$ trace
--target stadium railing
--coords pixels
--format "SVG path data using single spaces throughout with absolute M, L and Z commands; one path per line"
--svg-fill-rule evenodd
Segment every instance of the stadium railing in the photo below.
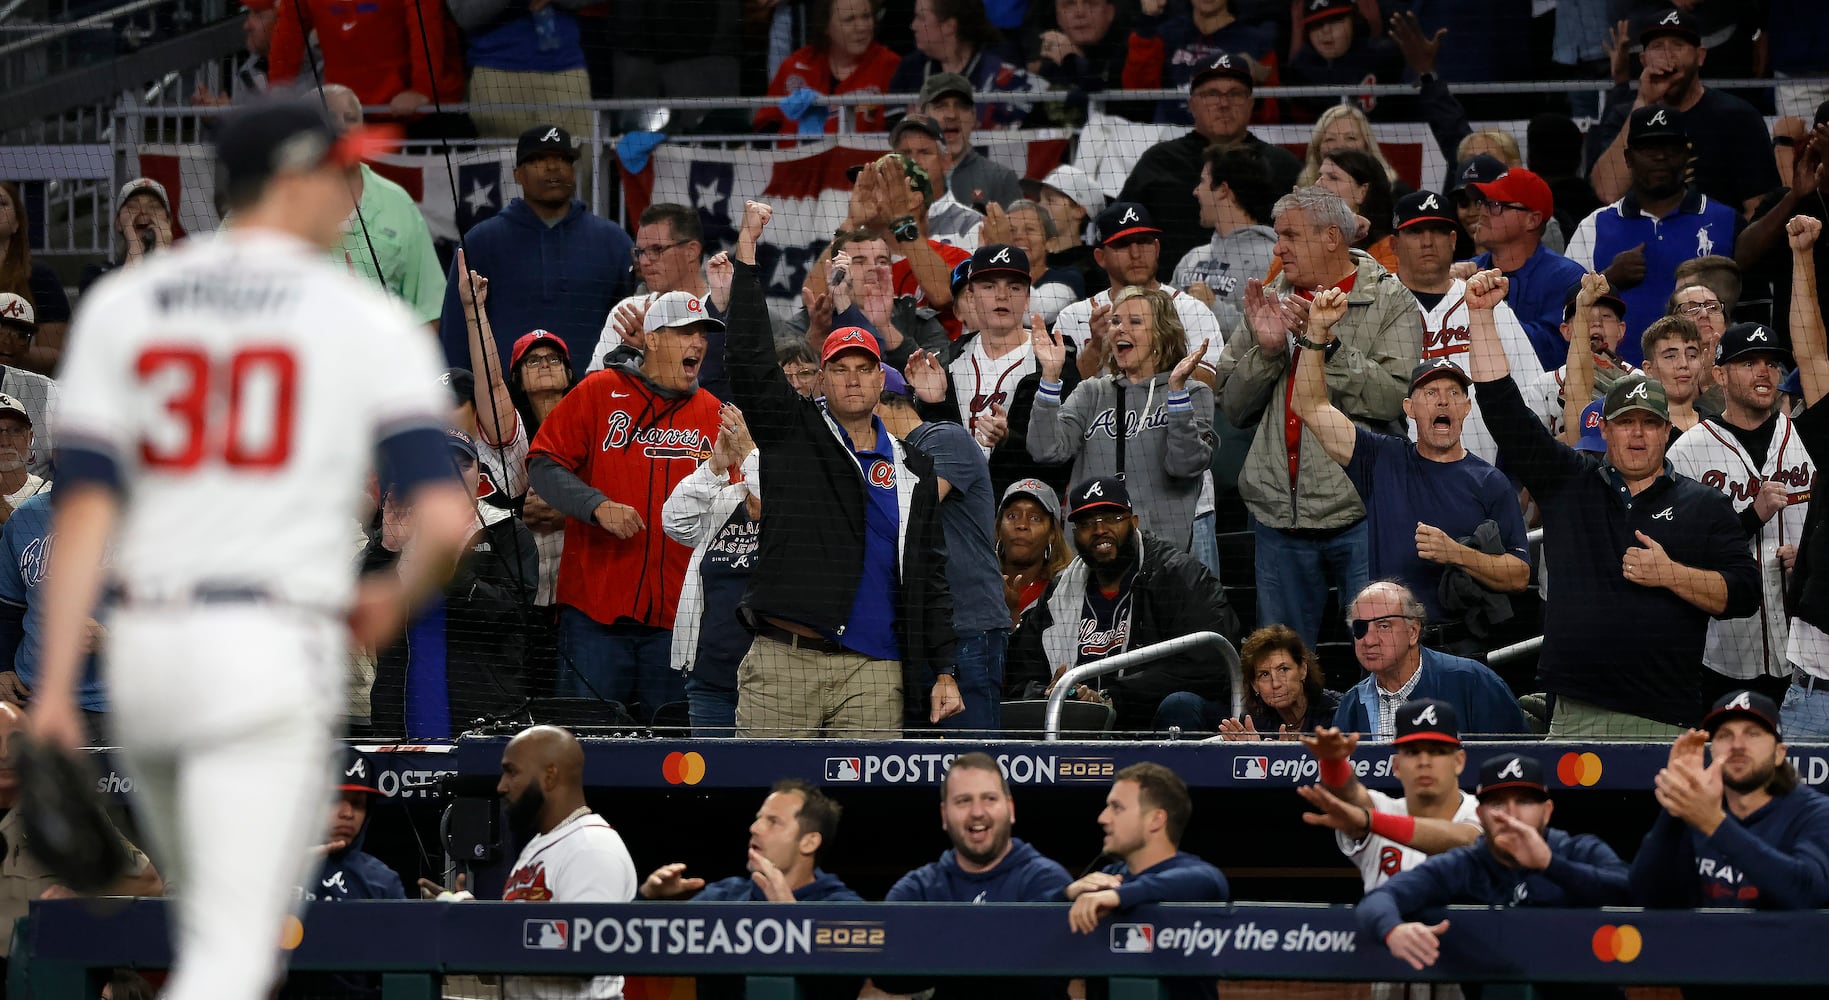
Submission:
M 826 904 L 674 903 L 574 904 L 399 902 L 311 904 L 302 925 L 289 926 L 285 941 L 292 970 L 378 973 L 389 1000 L 438 997 L 440 975 L 743 975 L 751 997 L 792 997 L 796 975 L 1107 977 L 1114 1000 L 1162 997 L 1163 975 L 1258 981 L 1806 985 L 1829 983 L 1819 944 L 1829 932 L 1829 912 L 1669 911 L 1610 909 L 1451 908 L 1426 918 L 1450 920 L 1438 964 L 1421 972 L 1392 957 L 1380 942 L 1364 940 L 1351 907 L 1265 904 L 1144 906 L 1103 921 L 1089 937 L 1070 933 L 1066 904 Z M 15 930 L 9 979 L 14 995 L 56 1000 L 94 997 L 109 968 L 158 969 L 170 962 L 167 901 L 37 902 Z
M 1208 631 L 1190 634 L 1075 667 L 1060 677 L 1053 686 L 1047 700 L 1044 737 L 1048 742 L 1060 739 L 1062 707 L 1070 693 L 1086 681 L 1125 670 L 1136 669 L 1169 657 L 1185 654 L 1211 653 L 1227 673 L 1230 708 L 1227 718 L 1237 718 L 1244 714 L 1246 704 L 1245 685 L 1237 651 L 1229 641 L 1217 633 Z

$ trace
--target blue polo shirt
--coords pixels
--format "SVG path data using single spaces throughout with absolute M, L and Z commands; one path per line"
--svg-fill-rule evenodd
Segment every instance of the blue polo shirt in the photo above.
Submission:
M 1528 561 L 1527 536 L 1515 492 L 1504 473 L 1471 452 L 1454 462 L 1436 462 L 1423 457 L 1411 441 L 1358 428 L 1352 459 L 1344 469 L 1364 501 L 1370 538 L 1369 569 L 1372 579 L 1398 578 L 1408 585 L 1428 610 L 1431 620 L 1440 620 L 1439 589 L 1445 566 L 1422 559 L 1416 552 L 1415 532 L 1418 522 L 1433 525 L 1455 540 L 1469 536 L 1487 519 L 1497 522 L 1506 551 Z
M 1619 291 L 1627 307 L 1625 336 L 1618 349 L 1620 356 L 1633 365 L 1643 365 L 1640 339 L 1645 328 L 1662 315 L 1674 287 L 1676 266 L 1687 260 L 1712 254 L 1732 255 L 1740 219 L 1733 207 L 1714 200 L 1692 189 L 1674 211 L 1660 220 L 1646 215 L 1631 192 L 1616 202 L 1595 211 L 1578 225 L 1567 247 L 1569 259 L 1586 269 L 1603 270 L 1622 252 L 1644 243 L 1647 275 L 1639 285 Z
M 879 418 L 871 418 L 877 440 L 870 450 L 852 450 L 863 477 L 865 493 L 865 540 L 863 568 L 843 634 L 828 636 L 854 651 L 878 660 L 900 661 L 901 653 L 895 630 L 899 595 L 898 542 L 900 520 L 896 484 L 897 470 L 892 439 Z
M 1524 327 L 1544 369 L 1553 370 L 1566 363 L 1568 344 L 1559 331 L 1568 288 L 1578 285 L 1585 271 L 1583 266 L 1541 245 L 1518 270 L 1503 272 L 1509 283 L 1506 301 Z M 1492 255 L 1488 252 L 1476 256 L 1472 261 L 1481 269 L 1493 268 Z

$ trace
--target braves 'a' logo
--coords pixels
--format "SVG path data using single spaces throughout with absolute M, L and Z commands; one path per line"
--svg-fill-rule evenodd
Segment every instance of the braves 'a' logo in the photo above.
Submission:
M 1514 757 L 1498 772 L 1496 777 L 1500 779 L 1523 779 L 1522 766 L 1522 758 Z
M 885 460 L 876 460 L 870 467 L 868 473 L 868 479 L 871 486 L 882 489 L 895 489 L 895 473 L 893 465 Z

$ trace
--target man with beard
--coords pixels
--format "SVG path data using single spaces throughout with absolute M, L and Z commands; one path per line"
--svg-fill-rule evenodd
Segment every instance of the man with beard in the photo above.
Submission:
M 1662 315 L 1676 284 L 1675 269 L 1683 260 L 1706 256 L 1732 246 L 1739 220 L 1736 207 L 1685 185 L 1692 137 L 1682 112 L 1656 104 L 1633 111 L 1626 136 L 1625 162 L 1631 177 L 1630 189 L 1620 199 L 1593 212 L 1576 227 L 1567 247 L 1567 257 L 1587 271 L 1603 271 L 1611 287 L 1620 292 L 1627 307 L 1627 326 L 1623 349 L 1627 361 L 1636 363 L 1640 337 L 1653 318 Z
M 503 901 L 623 903 L 635 899 L 637 884 L 633 863 L 619 833 L 586 805 L 583 787 L 584 751 L 573 735 L 563 728 L 542 725 L 523 730 L 505 746 L 497 792 L 502 798 L 511 835 L 526 842 L 502 891 Z M 622 976 L 600 976 L 589 979 L 562 977 L 506 977 L 504 996 L 554 998 L 621 997 Z
M 1216 866 L 1178 848 L 1192 815 L 1192 802 L 1184 782 L 1172 769 L 1151 761 L 1128 766 L 1117 773 L 1098 821 L 1103 831 L 1102 856 L 1118 859 L 1112 864 L 1069 884 L 1062 895 L 1073 904 L 1068 918 L 1072 932 L 1091 935 L 1105 916 L 1144 904 L 1170 902 L 1229 902 L 1229 883 Z M 1161 981 L 1169 1000 L 1215 1000 L 1217 993 L 1212 977 L 1164 977 Z
M 1289 407 L 1321 442 L 1329 457 L 1344 467 L 1364 505 L 1370 534 L 1369 576 L 1400 579 L 1417 593 L 1433 619 L 1442 619 L 1441 582 L 1448 570 L 1459 567 L 1484 588 L 1503 593 L 1523 591 L 1529 579 L 1528 540 L 1515 493 L 1505 475 L 1463 445 L 1463 428 L 1472 409 L 1469 375 L 1448 355 L 1422 359 L 1411 372 L 1409 393 L 1402 404 L 1416 441 L 1365 429 L 1329 402 L 1324 356 L 1333 339 L 1332 328 L 1346 312 L 1347 295 L 1335 288 L 1319 295 L 1310 310 L 1305 363 L 1297 365 Z M 1458 540 L 1476 535 L 1486 521 L 1504 551 L 1491 555 Z
M 1093 257 L 1109 278 L 1110 288 L 1063 308 L 1053 330 L 1078 350 L 1076 365 L 1081 378 L 1093 378 L 1107 369 L 1115 327 L 1110 323 L 1113 295 L 1128 286 L 1164 291 L 1174 303 L 1189 345 L 1208 343 L 1208 350 L 1194 376 L 1212 385 L 1214 367 L 1226 340 L 1214 313 L 1206 304 L 1178 289 L 1163 285 L 1156 277 L 1163 251 L 1162 230 L 1157 228 L 1148 209 L 1137 202 L 1121 201 L 1109 205 L 1096 219 L 1099 242 Z
M 1529 731 L 1520 707 L 1505 682 L 1481 662 L 1422 647 L 1421 638 L 1427 624 L 1425 608 L 1410 591 L 1395 582 L 1379 581 L 1362 590 L 1348 606 L 1347 621 L 1356 656 L 1368 675 L 1347 692 L 1335 714 L 1334 729 L 1362 734 L 1377 741 L 1394 739 L 1403 703 L 1429 697 L 1449 703 L 1468 732 L 1482 734 L 1521 734 Z
M 1216 579 L 1188 554 L 1138 527 L 1123 479 L 1109 476 L 1082 483 L 1070 493 L 1068 514 L 1078 558 L 1050 582 L 1042 600 L 1025 614 L 1010 643 L 1007 687 L 1019 688 L 1027 681 L 1056 679 L 1069 668 L 1200 631 L 1213 631 L 1229 638 L 1237 636 L 1237 622 Z M 1187 730 L 1215 730 L 1218 716 L 1205 723 L 1163 717 L 1164 698 L 1188 691 L 1216 710 L 1225 693 L 1225 674 L 1204 656 L 1184 654 L 1114 676 L 1108 675 L 1076 689 L 1075 698 L 1115 704 L 1119 730 L 1136 731 L 1180 725 Z
M 1760 324 L 1744 323 L 1727 328 L 1719 342 L 1717 364 L 1725 396 L 1724 413 L 1710 417 L 1684 434 L 1668 452 L 1674 470 L 1720 492 L 1733 502 L 1760 573 L 1762 596 L 1758 612 L 1745 618 L 1710 621 L 1704 654 L 1703 697 L 1711 701 L 1725 692 L 1749 687 L 1774 700 L 1782 698 L 1790 683 L 1791 668 L 1786 655 L 1789 625 L 1784 597 L 1786 567 L 1794 561 L 1808 511 L 1815 474 L 1814 460 L 1781 407 L 1778 388 L 1793 360 L 1774 329 Z
M 1007 781 L 997 762 L 986 753 L 972 752 L 954 758 L 943 781 L 940 817 L 953 846 L 936 861 L 907 873 L 889 890 L 885 902 L 941 902 L 1008 903 L 1057 901 L 1072 879 L 1063 867 L 1011 835 L 1016 814 Z M 963 1000 L 994 995 L 1012 1000 L 1065 998 L 1065 982 L 1012 979 L 943 979 L 936 981 L 876 977 L 877 986 L 894 993 L 911 993 L 932 987 L 934 1000 Z
M 1626 903 L 1628 868 L 1602 840 L 1589 834 L 1573 835 L 1549 827 L 1553 809 L 1537 758 L 1505 753 L 1488 759 L 1480 768 L 1478 819 L 1485 835 L 1473 843 L 1451 851 L 1396 876 L 1367 894 L 1354 910 L 1363 936 L 1382 941 L 1393 956 L 1420 970 L 1433 966 L 1439 957 L 1441 937 L 1450 930 L 1450 920 L 1428 925 L 1413 920 L 1422 911 L 1457 904 L 1495 906 L 1597 907 Z
M 541 425 L 530 451 L 529 477 L 537 494 L 569 518 L 558 578 L 560 668 L 557 688 L 562 695 L 615 700 L 649 720 L 660 706 L 684 699 L 683 675 L 671 668 L 671 631 L 692 551 L 659 531 L 665 500 L 711 450 L 720 424 L 720 403 L 698 383 L 710 333 L 723 331 L 722 322 L 709 318 L 702 300 L 685 292 L 668 292 L 647 309 L 644 321 L 647 356 L 591 377 L 563 397 Z
M 1630 168 L 1630 135 L 1623 144 L 1619 139 L 1626 120 L 1648 109 L 1671 109 L 1682 112 L 1694 143 L 1694 172 L 1697 189 L 1712 199 L 1727 203 L 1735 213 L 1751 208 L 1763 195 L 1782 184 L 1773 157 L 1745 155 L 1747 150 L 1764 148 L 1770 140 L 1761 113 L 1741 98 L 1703 85 L 1698 77 L 1707 55 L 1693 12 L 1667 8 L 1643 24 L 1639 33 L 1643 66 L 1636 95 L 1622 87 L 1608 96 L 1607 111 L 1587 133 L 1588 171 L 1596 193 L 1604 203 L 1619 198 L 1627 189 L 1626 175 Z M 1790 29 L 1775 21 L 1771 29 L 1783 32 Z
M 1476 798 L 1457 787 L 1466 759 L 1458 734 L 1458 715 L 1450 703 L 1422 697 L 1398 707 L 1392 768 L 1404 794 L 1398 798 L 1362 786 L 1349 764 L 1360 735 L 1330 728 L 1301 738 L 1319 762 L 1320 782 L 1296 789 L 1303 799 L 1320 811 L 1303 814 L 1305 823 L 1334 829 L 1338 848 L 1359 866 L 1367 893 L 1433 856 L 1473 843 L 1481 834 Z
M 547 329 L 564 341 L 580 378 L 585 372 L 612 306 L 631 290 L 632 241 L 619 224 L 595 214 L 576 196 L 578 151 L 569 132 L 554 124 L 541 124 L 524 131 L 517 144 L 514 179 L 523 192 L 498 213 L 474 225 L 464 237 L 468 268 L 492 279 L 494 292 L 485 305 L 500 357 L 511 357 L 513 341 L 530 330 Z M 452 262 L 438 331 L 449 363 L 461 367 L 469 363 L 466 325 L 457 291 L 464 277 Z
M 1690 729 L 1673 743 L 1667 764 L 1655 778 L 1655 795 L 1662 810 L 1637 855 L 1629 876 L 1635 902 L 1645 906 L 1774 909 L 1819 909 L 1829 905 L 1829 798 L 1800 783 L 1799 774 L 1787 759 L 1776 703 L 1757 691 L 1745 689 L 1723 695 L 1704 718 L 1702 730 Z M 1712 747 L 1713 762 L 1704 767 L 1705 749 Z

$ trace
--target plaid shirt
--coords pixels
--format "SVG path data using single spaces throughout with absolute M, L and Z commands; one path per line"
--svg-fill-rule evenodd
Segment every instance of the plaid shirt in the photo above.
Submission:
M 1418 667 L 1407 682 L 1394 692 L 1389 692 L 1374 683 L 1378 701 L 1378 714 L 1375 734 L 1371 734 L 1371 738 L 1376 741 L 1389 741 L 1394 738 L 1395 718 L 1397 710 L 1401 705 L 1411 700 L 1411 695 L 1421 678 L 1422 668 L 1419 661 Z

